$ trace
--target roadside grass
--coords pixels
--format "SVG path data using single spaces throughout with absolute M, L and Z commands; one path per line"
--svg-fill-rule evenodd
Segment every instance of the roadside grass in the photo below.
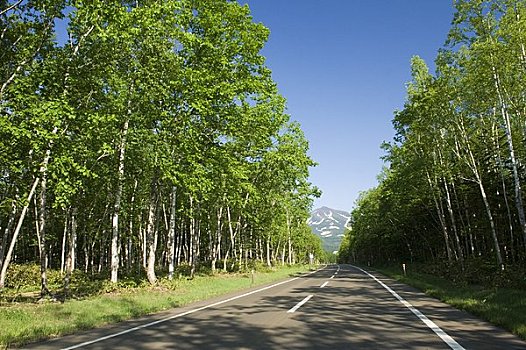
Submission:
M 421 290 L 428 295 L 438 299 L 458 309 L 464 310 L 493 324 L 501 327 L 517 335 L 524 340 L 526 340 L 526 290 L 500 287 L 484 287 L 479 285 L 457 284 L 440 277 L 413 271 L 408 271 L 407 275 L 404 275 L 400 268 L 376 268 L 377 271 L 397 280 Z
M 117 287 L 113 290 L 104 292 L 94 295 L 78 297 L 62 303 L 50 301 L 42 302 L 2 302 L 0 308 L 0 348 L 5 348 L 11 346 L 20 346 L 28 342 L 55 337 L 126 320 L 172 308 L 184 306 L 194 302 L 236 291 L 285 279 L 309 271 L 309 266 L 301 265 L 280 267 L 274 270 L 258 271 L 253 273 L 219 273 L 215 275 L 199 274 L 191 280 L 182 275 L 171 281 L 162 278 L 156 286 L 142 286 L 130 288 Z

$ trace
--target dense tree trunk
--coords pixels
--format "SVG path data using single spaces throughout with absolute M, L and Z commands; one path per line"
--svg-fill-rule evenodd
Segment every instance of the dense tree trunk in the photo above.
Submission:
M 504 119 L 504 130 L 507 140 L 512 168 L 515 194 L 515 202 L 519 220 L 523 237 L 523 241 L 526 247 L 526 220 L 523 203 L 521 185 L 518 171 L 518 167 L 513 143 L 511 121 L 501 89 L 501 84 L 499 75 L 495 66 L 492 67 L 495 87 L 497 93 L 503 119 Z
M 192 195 L 190 195 L 189 198 L 190 213 L 189 222 L 189 257 L 190 255 L 189 261 L 191 269 L 190 272 L 190 278 L 194 278 L 195 273 L 196 269 L 197 260 L 198 242 L 196 223 L 196 219 L 195 218 L 196 214 L 194 209 L 194 200 Z
M 465 129 L 462 118 L 460 124 L 460 129 L 461 135 L 465 141 L 466 147 L 465 151 L 467 152 L 468 160 L 468 165 L 471 169 L 473 174 L 475 177 L 475 181 L 479 187 L 480 193 L 481 194 L 491 230 L 491 234 L 494 246 L 495 253 L 498 265 L 503 268 L 503 262 L 501 254 L 500 247 L 492 212 L 480 174 L 478 169 L 478 165 L 473 153 L 471 149 L 470 142 Z
M 119 151 L 118 166 L 117 182 L 114 205 L 113 209 L 112 224 L 111 258 L 111 282 L 115 283 L 118 281 L 119 259 L 119 219 L 122 195 L 124 183 L 125 171 L 125 158 L 126 142 L 129 125 L 129 119 L 126 119 L 123 125 L 120 142 L 118 150 Z M 130 101 L 128 101 L 128 117 L 130 113 L 129 110 Z
M 2 271 L 4 262 L 5 254 L 5 250 L 7 246 L 7 241 L 9 237 L 9 234 L 12 230 L 17 212 L 16 200 L 13 200 L 11 206 L 11 210 L 9 215 L 8 222 L 4 230 L 3 231 L 2 241 L 0 243 L 0 271 Z M 0 288 L 2 288 L 1 284 Z
M 291 221 L 289 213 L 287 208 L 286 212 L 287 230 L 287 246 L 288 252 L 287 261 L 289 265 L 292 264 L 292 239 L 291 234 L 292 236 L 291 229 Z
M 66 273 L 64 279 L 64 298 L 67 298 L 69 295 L 69 290 L 71 275 L 75 268 L 75 256 L 77 229 L 77 220 L 76 222 L 77 209 L 73 208 L 71 211 L 71 226 L 68 231 L 68 248 L 66 264 Z
M 452 260 L 452 253 L 447 225 L 446 224 L 446 219 L 441 204 L 441 199 L 437 197 L 434 185 L 428 172 L 427 175 L 427 180 L 433 195 L 433 199 L 435 206 L 436 212 L 441 226 L 442 232 L 444 239 L 448 261 L 451 262 Z
M 175 259 L 176 259 L 176 197 L 176 187 L 172 185 L 172 189 L 170 199 L 170 216 L 168 234 L 167 244 L 168 250 L 167 254 L 168 268 L 168 277 L 171 281 L 173 279 Z
M 268 267 L 270 267 L 272 266 L 271 261 L 271 253 L 270 238 L 268 235 L 266 238 L 266 262 Z
M 232 223 L 230 208 L 230 206 L 227 206 L 226 210 L 227 214 L 228 225 L 229 235 L 230 240 L 229 241 L 229 245 L 227 249 L 226 253 L 223 259 L 223 269 L 226 273 L 227 269 L 227 262 L 230 254 L 232 253 L 233 257 L 231 258 L 235 261 L 237 258 L 237 253 L 235 247 L 235 234 L 234 229 Z
M 443 180 L 446 196 L 446 201 L 448 212 L 450 217 L 451 225 L 456 245 L 456 251 L 455 255 L 459 258 L 463 269 L 464 265 L 464 256 L 458 233 L 458 231 L 452 205 L 451 202 L 451 198 L 448 186 L 444 178 L 444 182 Z
M 510 242 L 511 260 L 514 261 L 515 257 L 515 250 L 514 243 L 515 239 L 514 235 L 513 220 L 510 208 L 507 191 L 506 181 L 504 175 L 504 166 L 500 154 L 500 147 L 498 138 L 497 127 L 494 122 L 492 124 L 492 129 L 494 141 L 494 145 L 496 150 L 495 155 L 495 160 L 497 164 L 502 187 L 502 193 L 506 209 L 506 212 L 508 220 L 508 227 L 510 238 Z
M 30 204 L 35 193 L 37 187 L 40 181 L 38 176 L 33 183 L 30 191 L 25 205 L 22 210 L 16 227 L 12 237 L 10 245 L 3 263 L 2 269 L 0 273 L 0 288 L 4 288 L 7 271 L 9 265 L 13 254 L 15 245 L 17 241 L 19 234 Z
M 157 278 L 155 273 L 156 253 L 158 236 L 158 232 L 156 228 L 156 222 L 157 220 L 156 215 L 158 203 L 158 183 L 157 174 L 154 174 L 153 177 L 150 192 L 150 197 L 148 215 L 148 219 L 146 233 L 147 259 L 146 274 L 151 285 L 156 284 Z
M 71 213 L 71 241 L 69 247 L 69 255 L 71 256 L 70 260 L 70 268 L 71 272 L 75 270 L 77 257 L 77 215 L 78 211 L 77 207 L 73 207 Z
M 61 249 L 61 265 L 60 269 L 61 273 L 65 273 L 66 257 L 66 247 L 68 231 L 69 219 L 69 210 L 67 210 L 65 214 L 64 225 L 64 226 Z
M 217 212 L 217 218 L 216 229 L 212 244 L 212 254 L 211 265 L 212 273 L 215 273 L 217 260 L 220 259 L 221 246 L 222 234 L 222 224 L 223 206 L 220 206 Z
M 38 216 L 39 227 L 38 231 L 40 234 L 40 260 L 41 282 L 41 296 L 42 298 L 50 294 L 47 284 L 47 264 L 48 262 L 46 229 L 47 209 L 47 174 L 51 151 L 48 147 L 44 161 L 39 171 L 41 175 L 39 202 L 39 218 Z

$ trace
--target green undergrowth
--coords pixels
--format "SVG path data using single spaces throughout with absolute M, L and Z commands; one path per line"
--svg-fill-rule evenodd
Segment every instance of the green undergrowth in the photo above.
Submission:
M 375 269 L 390 277 L 421 290 L 428 295 L 438 299 L 458 309 L 464 310 L 505 329 L 517 335 L 526 341 L 526 289 L 520 287 L 520 283 L 511 283 L 512 287 L 505 287 L 496 282 L 489 284 L 473 284 L 459 279 L 453 280 L 417 271 L 409 267 L 405 276 L 400 267 L 384 267 Z M 482 279 L 488 276 L 481 276 Z
M 28 287 L 23 288 L 14 287 L 4 289 L 0 294 L 0 348 L 23 345 L 28 342 L 50 338 L 105 325 L 176 307 L 184 306 L 194 302 L 287 278 L 308 271 L 310 266 L 296 265 L 280 267 L 274 270 L 268 269 L 254 272 L 220 273 L 213 275 L 206 273 L 199 273 L 192 280 L 180 273 L 172 281 L 162 277 L 156 286 L 151 286 L 140 280 L 125 279 L 116 284 L 96 280 L 84 283 L 83 287 L 73 285 L 74 296 L 62 302 L 53 300 L 39 301 L 35 297 L 38 293 Z M 21 292 L 22 288 L 30 291 Z

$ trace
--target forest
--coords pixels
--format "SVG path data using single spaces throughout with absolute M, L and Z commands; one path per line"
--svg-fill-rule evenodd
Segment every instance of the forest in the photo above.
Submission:
M 49 269 L 62 271 L 66 288 L 75 269 L 91 275 L 104 274 L 112 283 L 129 273 L 140 274 L 154 285 L 160 276 L 172 279 L 176 266 L 187 266 L 191 277 L 199 267 L 229 271 L 254 266 L 308 262 L 310 252 L 320 259 L 323 253 L 320 241 L 305 223 L 314 199 L 321 192 L 308 181 L 309 168 L 316 164 L 308 155 L 308 143 L 299 124 L 287 116 L 285 99 L 279 94 L 261 51 L 269 35 L 269 29 L 253 21 L 248 6 L 229 0 L 103 1 L 53 0 L 0 0 L 0 289 L 10 285 L 10 267 L 22 264 L 39 264 L 42 297 L 50 293 L 46 276 Z
M 373 265 L 398 265 L 402 263 L 422 263 L 428 266 L 445 266 L 458 272 L 469 270 L 480 279 L 492 277 L 494 272 L 523 271 L 516 276 L 523 276 L 526 262 L 525 173 L 526 153 L 526 0 L 456 0 L 454 15 L 445 45 L 439 50 L 434 64 L 436 71 L 433 75 L 424 60 L 415 55 L 411 62 L 412 79 L 407 85 L 407 94 L 403 109 L 396 112 L 393 121 L 395 136 L 393 140 L 384 144 L 386 168 L 378 177 L 379 186 L 362 193 L 352 214 L 352 229 L 348 232 L 340 249 L 340 260 Z

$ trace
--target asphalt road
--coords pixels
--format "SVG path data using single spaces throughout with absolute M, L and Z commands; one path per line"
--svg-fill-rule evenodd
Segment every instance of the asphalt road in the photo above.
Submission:
M 269 286 L 231 295 L 108 327 L 39 343 L 32 344 L 26 348 L 46 349 L 317 349 L 526 349 L 526 343 L 511 334 L 429 297 L 414 289 L 384 277 L 369 275 L 364 271 L 349 265 L 334 265 L 308 275 Z

